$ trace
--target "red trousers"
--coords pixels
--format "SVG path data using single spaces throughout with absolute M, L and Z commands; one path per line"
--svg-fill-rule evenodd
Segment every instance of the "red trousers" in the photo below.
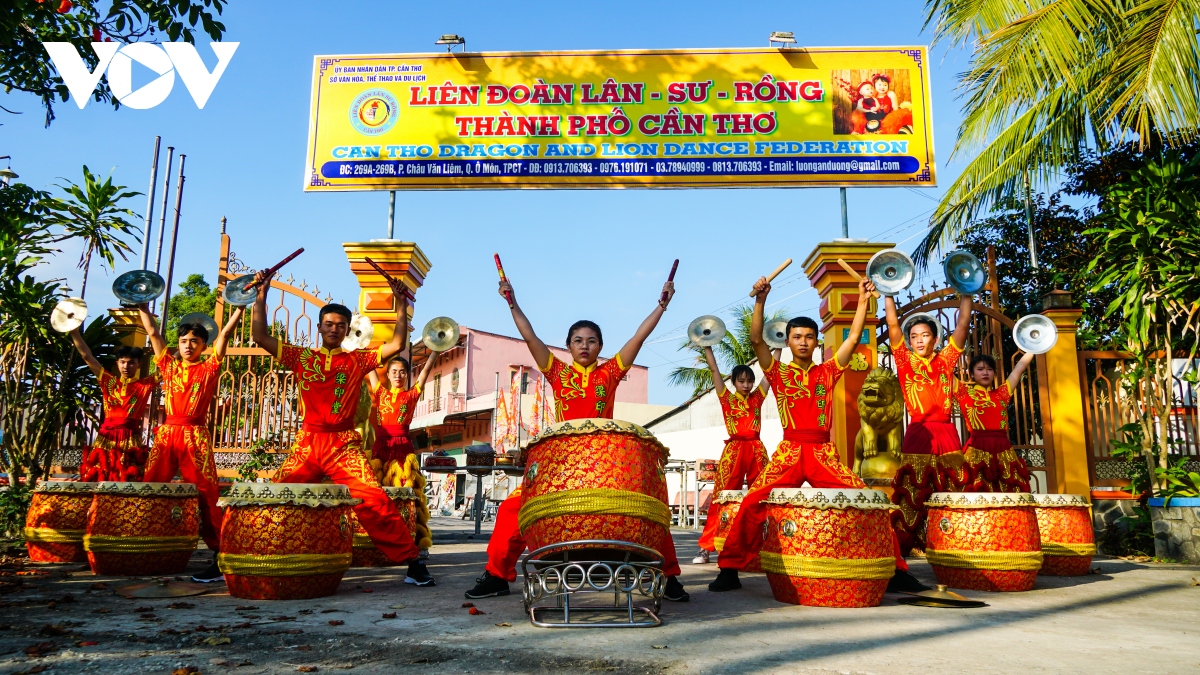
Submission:
M 200 495 L 201 535 L 210 550 L 219 551 L 219 535 L 223 519 L 223 510 L 216 504 L 220 496 L 217 474 L 207 424 L 182 424 L 168 423 L 159 426 L 155 432 L 154 444 L 149 454 L 143 478 L 144 482 L 170 482 L 178 472 L 184 481 L 196 485 Z
M 717 497 L 718 493 L 725 490 L 741 490 L 744 485 L 753 485 L 768 463 L 768 457 L 765 447 L 759 439 L 745 439 L 729 438 L 726 443 L 719 462 L 713 488 L 713 499 Z M 699 540 L 699 549 L 715 551 L 714 537 L 720 520 L 720 505 L 713 503 L 709 509 L 704 530 Z
M 511 493 L 501 504 L 497 511 L 496 521 L 487 548 L 488 560 L 486 571 L 493 576 L 512 582 L 516 580 L 516 565 L 526 548 L 526 543 L 520 532 L 518 519 L 522 500 L 522 492 L 519 488 Z M 664 539 L 669 550 L 660 551 L 664 558 L 664 573 L 670 576 L 678 576 L 681 572 L 672 538 L 668 536 Z
M 762 527 L 766 519 L 766 506 L 763 502 L 774 488 L 799 488 L 806 481 L 814 488 L 844 488 L 861 489 L 866 487 L 860 478 L 841 463 L 835 446 L 831 443 L 813 443 L 788 440 L 784 437 L 767 467 L 745 497 L 735 518 L 718 561 L 721 569 L 745 569 L 761 551 L 763 543 Z M 901 555 L 898 542 L 893 534 L 893 544 L 897 569 L 907 570 L 908 566 Z
M 915 547 L 923 548 L 927 513 L 925 502 L 935 492 L 958 492 L 971 482 L 970 470 L 964 460 L 957 428 L 947 418 L 921 420 L 910 422 L 905 432 L 902 450 L 901 465 L 894 477 L 891 501 L 900 508 L 892 513 L 892 523 L 900 542 L 902 551 L 908 553 Z
M 418 557 L 419 551 L 398 510 L 380 486 L 370 465 L 362 453 L 362 438 L 356 430 L 333 432 L 316 432 L 301 430 L 297 435 L 295 444 L 288 458 L 278 470 L 273 479 L 276 483 L 316 483 L 326 476 L 335 483 L 348 486 L 351 496 L 363 502 L 353 508 L 358 519 L 376 547 L 393 562 L 400 563 L 412 561 Z
M 120 420 L 106 419 L 99 429 L 92 445 L 83 451 L 80 468 L 80 480 L 86 482 L 109 481 L 142 481 L 147 457 L 147 450 L 141 443 L 141 420 Z

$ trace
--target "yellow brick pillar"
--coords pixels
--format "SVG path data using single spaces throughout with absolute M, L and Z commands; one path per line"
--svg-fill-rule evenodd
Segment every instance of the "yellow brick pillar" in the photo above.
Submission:
M 140 321 L 139 314 L 136 308 L 122 307 L 109 309 L 108 313 L 113 322 L 113 326 L 119 336 L 119 345 L 135 347 L 146 349 L 148 336 Z M 142 371 L 143 375 L 148 373 L 149 364 L 152 360 L 153 355 L 148 352 L 143 361 Z
M 343 244 L 351 269 L 358 281 L 360 290 L 356 311 L 371 318 L 375 328 L 373 345 L 391 341 L 395 318 L 396 303 L 388 283 L 365 259 L 369 257 L 391 276 L 402 281 L 414 296 L 417 289 L 421 287 L 432 264 L 415 243 L 396 240 L 373 240 L 369 242 L 351 242 Z M 412 309 L 410 304 L 409 313 L 411 319 Z
M 821 298 L 820 311 L 824 359 L 830 359 L 848 335 L 858 304 L 857 282 L 837 262 L 840 257 L 860 274 L 864 273 L 867 261 L 878 251 L 892 248 L 894 244 L 848 239 L 818 244 L 804 263 L 805 273 Z M 841 453 L 843 462 L 848 466 L 853 466 L 854 440 L 860 425 L 857 407 L 857 399 L 866 376 L 877 361 L 875 322 L 877 302 L 872 300 L 868 312 L 866 327 L 848 369 L 839 382 L 835 390 L 833 416 L 834 423 L 832 438 Z
M 1044 371 L 1041 375 L 1045 377 L 1049 394 L 1049 408 L 1051 435 L 1053 446 L 1053 476 L 1048 476 L 1051 492 L 1088 495 L 1090 491 L 1084 420 L 1083 402 L 1078 365 L 1076 332 L 1082 310 L 1075 307 L 1070 293 L 1066 291 L 1054 291 L 1043 298 L 1043 314 L 1054 322 L 1058 332 L 1058 340 L 1052 349 L 1044 355 Z

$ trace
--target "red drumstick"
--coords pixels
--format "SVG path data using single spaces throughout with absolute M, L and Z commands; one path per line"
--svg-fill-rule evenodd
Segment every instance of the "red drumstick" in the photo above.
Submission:
M 282 267 L 302 253 L 306 250 L 302 247 L 301 247 L 277 264 L 269 268 L 263 272 L 263 279 L 269 281 Z M 252 289 L 258 284 L 253 282 L 247 286 L 247 289 Z
M 407 288 L 398 280 L 393 277 L 374 261 L 369 257 L 364 257 L 364 260 L 374 268 L 377 273 L 381 275 L 393 290 L 394 294 L 398 286 L 406 298 L 414 298 Z
M 497 252 L 494 256 L 495 264 L 502 282 L 507 280 L 506 275 L 502 266 L 501 260 Z M 508 302 L 510 308 L 514 306 L 514 302 L 510 293 L 506 291 L 504 295 Z
M 679 259 L 675 259 L 668 278 L 668 283 L 673 282 L 673 280 L 679 264 Z M 668 298 L 668 293 L 664 290 L 660 298 L 660 304 L 666 302 Z

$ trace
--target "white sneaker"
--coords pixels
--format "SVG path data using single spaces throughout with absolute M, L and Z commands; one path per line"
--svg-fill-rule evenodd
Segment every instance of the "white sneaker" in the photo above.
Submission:
M 706 550 L 701 549 L 696 557 L 693 557 L 692 564 L 708 564 L 710 561 L 710 552 Z

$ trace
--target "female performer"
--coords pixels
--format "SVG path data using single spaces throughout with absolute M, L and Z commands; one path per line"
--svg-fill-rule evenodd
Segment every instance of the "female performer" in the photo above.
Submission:
M 963 452 L 971 481 L 962 491 L 969 492 L 1030 492 L 1029 472 L 1024 462 L 1013 449 L 1008 434 L 1008 405 L 1013 393 L 1034 355 L 1026 353 L 1014 366 L 1004 385 L 993 389 L 997 365 L 993 357 L 985 354 L 975 355 L 968 368 L 974 382 L 958 389 L 956 399 L 970 434 Z
M 80 467 L 80 480 L 85 482 L 108 481 L 140 481 L 144 472 L 147 451 L 142 441 L 143 420 L 151 397 L 158 381 L 156 377 L 137 378 L 143 356 L 143 349 L 124 345 L 116 350 L 116 375 L 109 373 L 95 357 L 78 329 L 69 332 L 75 347 L 98 380 L 101 392 L 104 418 L 91 446 L 83 451 Z

